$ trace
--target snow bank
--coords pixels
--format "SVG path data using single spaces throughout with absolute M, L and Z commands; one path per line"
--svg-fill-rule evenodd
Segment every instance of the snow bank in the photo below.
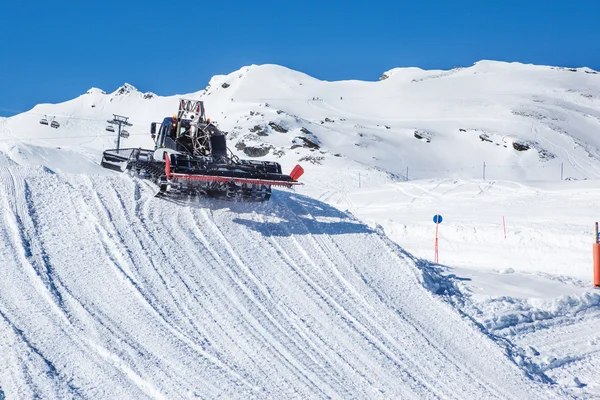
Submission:
M 600 293 L 588 292 L 580 295 L 563 296 L 553 299 L 519 299 L 507 297 L 494 298 L 478 303 L 480 319 L 489 330 L 496 331 L 510 329 L 510 335 L 536 329 L 544 325 L 544 321 L 566 317 L 572 317 L 584 312 L 600 312 Z

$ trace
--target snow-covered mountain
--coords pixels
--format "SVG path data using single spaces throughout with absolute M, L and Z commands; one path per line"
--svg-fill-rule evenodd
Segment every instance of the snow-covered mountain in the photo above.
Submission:
M 600 396 L 595 374 L 600 363 L 600 341 L 595 328 L 600 317 L 600 294 L 590 289 L 593 222 L 600 198 L 596 183 L 600 172 L 600 74 L 590 70 L 482 61 L 470 67 L 441 72 L 401 67 L 384 72 L 379 80 L 328 82 L 276 65 L 248 66 L 232 73 L 213 77 L 205 89 L 167 98 L 126 84 L 111 93 L 95 88 L 63 104 L 40 104 L 29 111 L 0 121 L 0 258 L 0 397 L 183 398 L 552 398 Z M 122 147 L 152 147 L 148 125 L 176 112 L 179 98 L 204 99 L 208 116 L 228 133 L 229 147 L 240 156 L 280 161 L 287 171 L 297 162 L 305 166 L 304 186 L 292 191 L 276 190 L 270 204 L 246 205 L 201 200 L 191 203 L 154 198 L 153 184 L 99 167 L 102 150 L 115 147 L 115 134 L 104 129 L 114 114 L 128 116 L 133 124 Z M 439 265 L 433 262 L 434 213 L 445 216 L 439 231 Z M 60 123 L 57 129 L 38 123 L 41 118 Z
M 157 121 L 176 112 L 179 97 L 205 100 L 208 116 L 229 134 L 229 146 L 241 155 L 277 159 L 289 167 L 299 161 L 315 171 L 322 165 L 341 169 L 337 182 L 351 173 L 354 181 L 359 170 L 384 171 L 384 174 L 371 172 L 373 182 L 383 182 L 388 178 L 407 178 L 442 177 L 483 178 L 484 170 L 487 179 L 534 179 L 553 180 L 563 178 L 594 178 L 600 176 L 600 140 L 596 134 L 600 129 L 600 74 L 586 68 L 570 69 L 488 61 L 481 61 L 470 67 L 443 71 L 427 71 L 416 68 L 398 68 L 385 72 L 380 80 L 372 82 L 354 81 L 328 82 L 276 65 L 248 66 L 228 75 L 214 76 L 204 90 L 178 96 L 163 97 L 150 93 L 142 93 L 127 83 L 110 94 L 94 88 L 75 99 L 59 104 L 42 104 L 0 123 L 0 138 L 57 147 L 82 147 L 98 150 L 114 147 L 114 136 L 103 129 L 113 113 L 128 116 L 134 125 L 123 146 L 152 146 L 148 131 L 150 122 Z M 38 120 L 45 116 L 62 124 L 57 130 L 39 124 Z

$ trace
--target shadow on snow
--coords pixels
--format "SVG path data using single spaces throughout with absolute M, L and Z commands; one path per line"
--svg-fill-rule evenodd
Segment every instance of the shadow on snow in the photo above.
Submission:
M 278 191 L 270 203 L 261 205 L 255 209 L 247 209 L 252 206 L 247 204 L 230 206 L 231 211 L 236 212 L 239 206 L 255 213 L 260 213 L 267 217 L 262 220 L 250 219 L 239 217 L 233 219 L 233 221 L 247 228 L 258 232 L 265 236 L 317 235 L 322 234 L 326 235 L 359 234 L 373 233 L 373 230 L 356 219 L 352 214 L 344 212 L 315 199 L 305 196 L 282 191 Z

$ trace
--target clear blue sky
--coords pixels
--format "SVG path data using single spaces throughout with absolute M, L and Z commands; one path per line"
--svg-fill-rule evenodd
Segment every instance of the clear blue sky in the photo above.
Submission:
M 375 80 L 386 70 L 399 66 L 448 69 L 454 66 L 467 66 L 478 60 L 487 59 L 600 69 L 600 0 L 436 0 L 345 1 L 331 0 L 179 1 L 7 0 L 0 7 L 0 116 L 9 116 L 43 102 L 61 102 L 80 95 L 93 86 L 111 92 L 126 81 L 142 90 L 167 95 L 202 90 L 212 75 L 228 73 L 248 64 L 276 63 L 328 80 L 351 79 Z

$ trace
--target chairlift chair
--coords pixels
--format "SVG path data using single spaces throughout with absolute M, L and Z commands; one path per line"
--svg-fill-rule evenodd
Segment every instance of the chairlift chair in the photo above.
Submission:
M 115 130 L 113 126 L 112 125 L 108 125 L 106 128 L 106 131 L 113 132 L 115 132 Z
M 56 121 L 52 121 L 50 125 L 51 127 L 56 129 L 60 127 L 60 124 Z
M 128 138 L 129 136 L 129 132 L 126 130 L 122 130 L 120 136 L 124 138 Z
M 44 117 L 40 119 L 39 123 L 43 125 L 48 125 L 48 121 L 45 115 Z

